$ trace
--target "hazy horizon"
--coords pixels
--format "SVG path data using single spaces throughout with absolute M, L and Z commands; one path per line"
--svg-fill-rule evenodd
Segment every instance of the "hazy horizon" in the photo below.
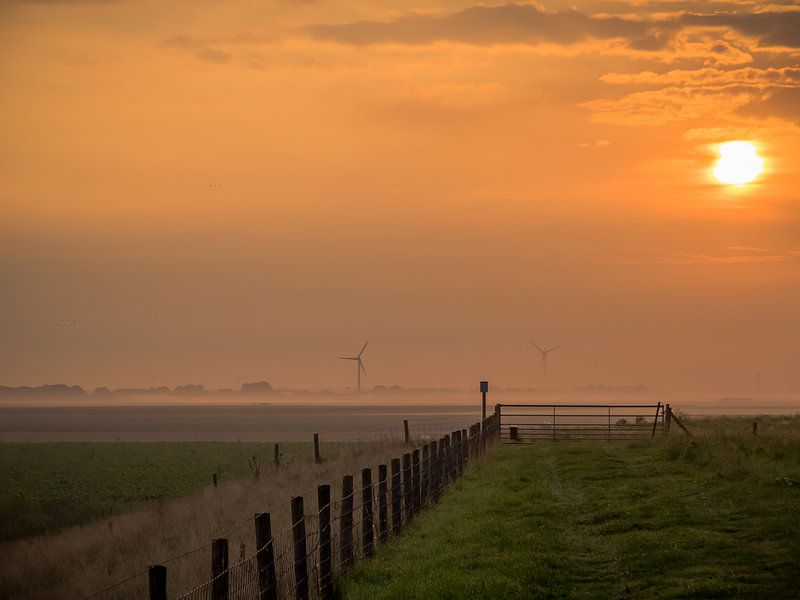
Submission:
M 145 387 L 196 383 L 215 389 L 263 379 L 283 388 L 344 388 L 355 384 L 350 357 L 367 341 L 364 384 L 465 388 L 482 379 L 513 387 L 644 384 L 655 390 L 756 390 L 789 390 L 800 386 L 800 164 L 800 6 L 780 1 L 588 0 L 486 5 L 460 0 L 368 4 L 352 2 L 105 2 L 66 0 L 59 2 L 10 1 L 0 5 L 0 177 L 0 338 L 0 383 L 11 386 L 63 382 L 86 387 Z M 725 185 L 713 175 L 721 143 L 749 139 L 764 160 L 764 170 L 751 184 Z M 550 356 L 547 384 L 543 384 L 533 342 L 561 348 Z

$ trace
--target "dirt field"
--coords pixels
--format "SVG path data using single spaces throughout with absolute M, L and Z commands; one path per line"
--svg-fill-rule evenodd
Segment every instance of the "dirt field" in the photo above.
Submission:
M 408 419 L 415 434 L 434 434 L 479 418 L 479 406 L 439 406 L 435 407 L 388 405 L 377 406 L 285 405 L 255 404 L 251 405 L 204 405 L 134 406 L 0 407 L 0 442 L 52 441 L 309 441 L 315 431 L 326 441 L 371 439 L 402 436 L 404 419 Z
M 365 398 L 359 404 L 336 397 L 335 402 L 276 396 L 274 403 L 213 403 L 201 398 L 176 404 L 173 398 L 160 400 L 164 404 L 156 404 L 153 399 L 127 400 L 112 405 L 99 403 L 90 397 L 80 403 L 49 405 L 40 402 L 26 404 L 5 402 L 0 405 L 0 442 L 60 441 L 308 441 L 315 432 L 328 441 L 393 438 L 402 435 L 404 419 L 408 419 L 413 432 L 420 435 L 447 432 L 455 425 L 480 418 L 480 398 L 429 398 L 419 397 L 395 399 Z M 602 403 L 671 402 L 673 409 L 692 415 L 709 415 L 800 414 L 800 397 L 736 397 L 714 398 L 650 396 L 646 398 L 593 396 L 581 398 L 559 395 L 493 394 L 490 400 L 489 411 L 495 403 L 546 402 L 575 402 Z

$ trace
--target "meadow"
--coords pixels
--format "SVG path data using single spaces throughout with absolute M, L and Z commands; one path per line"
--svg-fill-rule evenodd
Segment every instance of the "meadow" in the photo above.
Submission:
M 503 444 L 474 464 L 440 504 L 420 516 L 404 535 L 382 548 L 374 560 L 360 564 L 340 583 L 339 596 L 351 600 L 457 598 L 797 598 L 800 590 L 800 417 L 759 417 L 758 436 L 752 435 L 752 418 L 723 418 L 685 420 L 694 437 L 675 432 L 666 439 L 621 443 L 565 443 Z
M 610 598 L 699 598 L 796 597 L 800 559 L 800 416 L 684 418 L 694 437 L 675 430 L 669 437 L 632 442 L 501 444 L 475 461 L 439 504 L 423 512 L 403 533 L 337 583 L 341 598 Z M 14 559 L 0 562 L 0 598 L 82 597 L 124 580 L 101 598 L 137 598 L 146 594 L 148 564 L 168 564 L 171 596 L 208 579 L 210 539 L 227 537 L 235 556 L 253 553 L 253 513 L 271 511 L 275 532 L 289 527 L 288 498 L 303 494 L 309 506 L 315 506 L 315 486 L 326 481 L 337 487 L 342 475 L 386 462 L 409 449 L 393 434 L 371 441 L 323 443 L 323 464 L 315 464 L 310 443 L 282 444 L 282 467 L 272 466 L 273 444 L 245 442 L 77 443 L 0 444 L 1 474 L 8 484 L 1 496 L 4 527 L 27 537 L 0 542 L 0 552 Z M 211 485 L 211 473 L 219 474 L 218 488 Z M 758 436 L 752 433 L 752 421 L 758 420 Z
M 147 594 L 147 565 L 169 563 L 171 591 L 186 591 L 208 578 L 210 540 L 219 537 L 227 538 L 235 555 L 250 553 L 254 548 L 253 514 L 271 511 L 274 531 L 283 531 L 290 526 L 289 499 L 303 494 L 311 506 L 318 483 L 340 481 L 343 474 L 358 473 L 363 466 L 375 465 L 408 450 L 396 437 L 381 440 L 325 443 L 321 447 L 322 463 L 315 464 L 311 444 L 280 445 L 284 450 L 280 468 L 271 464 L 273 444 L 221 443 L 68 443 L 2 444 L 3 469 L 11 473 L 7 459 L 16 460 L 14 490 L 30 484 L 28 503 L 16 505 L 12 494 L 3 509 L 3 521 L 12 527 L 15 520 L 40 526 L 38 519 L 49 506 L 61 507 L 52 518 L 49 533 L 0 542 L 0 555 L 12 558 L 0 562 L 0 599 L 33 598 L 82 598 L 118 583 L 125 582 L 100 598 L 141 598 Z M 263 460 L 258 478 L 250 467 L 253 455 Z M 61 477 L 49 484 L 39 480 L 44 471 Z M 211 473 L 219 472 L 219 486 L 212 486 Z M 67 520 L 86 520 L 84 524 L 67 527 Z M 109 506 L 121 506 L 110 516 Z M 35 499 L 33 489 L 42 496 Z
M 214 473 L 220 482 L 254 476 L 272 469 L 275 445 L 264 443 L 232 442 L 161 442 L 145 443 L 62 442 L 58 443 L 0 443 L 0 479 L 5 483 L 0 489 L 0 535 L 7 540 L 38 534 L 53 533 L 63 528 L 97 519 L 111 519 L 145 502 L 186 496 L 212 485 Z M 314 455 L 311 443 L 281 443 L 282 461 L 288 466 Z M 329 455 L 340 452 L 334 445 L 324 443 L 322 452 Z

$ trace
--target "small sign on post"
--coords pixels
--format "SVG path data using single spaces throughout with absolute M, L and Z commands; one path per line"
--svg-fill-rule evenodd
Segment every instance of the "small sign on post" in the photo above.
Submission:
M 482 395 L 482 420 L 486 420 L 486 396 L 488 392 L 488 381 L 480 381 L 480 391 Z

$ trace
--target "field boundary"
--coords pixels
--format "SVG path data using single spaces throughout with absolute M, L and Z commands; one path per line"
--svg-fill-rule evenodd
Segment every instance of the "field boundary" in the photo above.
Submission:
M 622 441 L 645 437 L 653 437 L 668 434 L 672 419 L 685 431 L 689 432 L 673 413 L 670 404 L 655 404 L 498 404 L 495 408 L 500 438 L 507 443 L 574 441 Z
M 243 545 L 239 557 L 234 559 L 228 538 L 218 538 L 199 548 L 194 549 L 91 595 L 86 599 L 127 597 L 120 588 L 133 579 L 145 576 L 150 600 L 235 600 L 332 599 L 334 595 L 334 579 L 340 577 L 359 561 L 371 556 L 377 547 L 397 535 L 422 511 L 438 502 L 446 489 L 461 477 L 469 462 L 481 455 L 499 438 L 497 411 L 485 419 L 424 444 L 413 444 L 406 421 L 404 428 L 404 440 L 411 448 L 401 456 L 378 466 L 376 474 L 371 467 L 362 468 L 357 482 L 351 473 L 342 477 L 338 496 L 332 496 L 333 487 L 330 482 L 319 485 L 316 490 L 316 507 L 309 507 L 303 495 L 291 497 L 291 527 L 273 534 L 270 512 L 257 513 L 243 524 L 252 523 L 256 551 L 245 556 Z M 169 563 L 211 548 L 210 577 L 189 591 L 168 595 Z M 315 460 L 320 461 L 318 439 L 315 435 Z

